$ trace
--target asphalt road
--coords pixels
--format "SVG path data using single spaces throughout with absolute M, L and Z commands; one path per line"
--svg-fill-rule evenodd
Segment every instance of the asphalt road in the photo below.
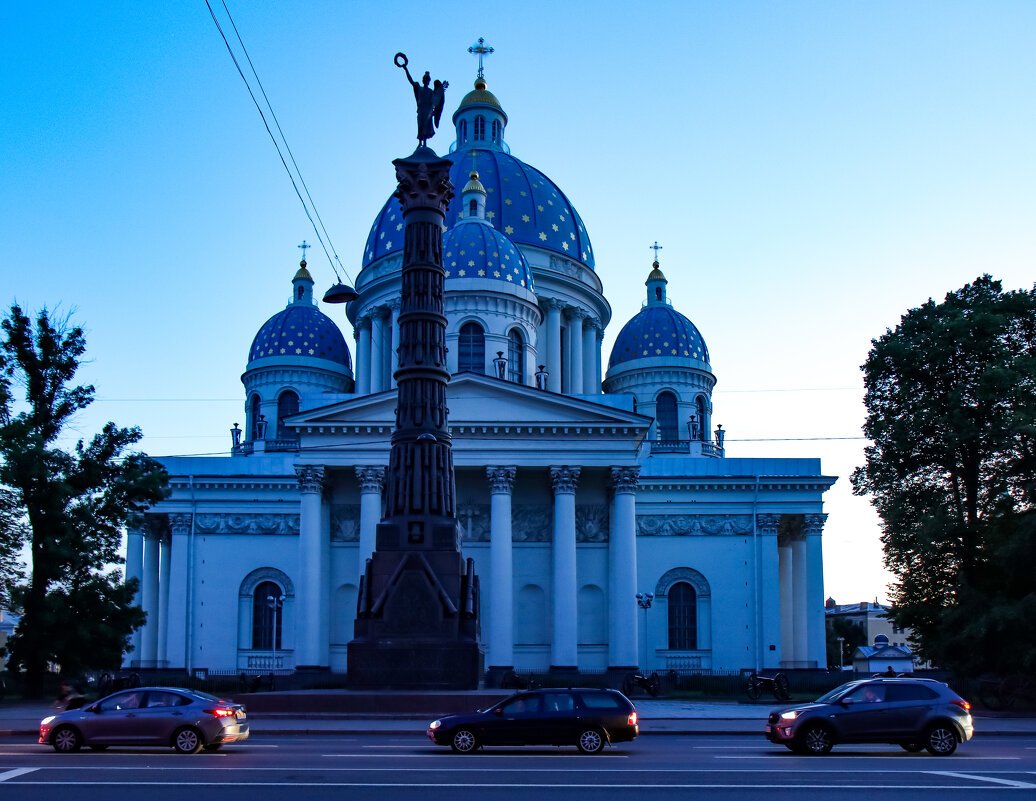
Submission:
M 1036 798 L 1036 737 L 983 737 L 962 746 L 953 757 L 913 756 L 892 745 L 841 746 L 826 757 L 800 757 L 760 739 L 743 736 L 685 736 L 643 737 L 593 756 L 580 755 L 574 748 L 489 748 L 472 755 L 456 755 L 417 734 L 410 736 L 254 736 L 244 744 L 187 757 L 164 749 L 120 749 L 64 755 L 17 738 L 0 742 L 0 800 L 67 801 L 73 793 L 75 801 L 184 801 L 249 801 L 284 798 L 301 791 L 306 801 L 340 801 L 344 796 L 371 801 L 522 799 L 545 801 L 591 798 L 595 801 L 648 798 L 653 801 L 684 800 L 705 791 L 710 799 L 800 799 L 832 800 L 945 798 L 965 791 L 968 799 Z

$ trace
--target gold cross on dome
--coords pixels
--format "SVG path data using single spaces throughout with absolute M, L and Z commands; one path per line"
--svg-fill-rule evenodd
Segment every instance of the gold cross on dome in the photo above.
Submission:
M 655 251 L 654 262 L 657 263 L 658 261 L 658 251 L 664 248 L 658 244 L 656 239 L 654 244 L 648 248 Z
M 478 55 L 479 62 L 478 69 L 477 78 L 484 79 L 483 66 L 483 57 L 494 52 L 494 48 L 485 46 L 483 37 L 480 37 L 477 43 L 468 48 L 468 52 L 474 55 Z
M 304 239 L 301 245 L 296 246 L 301 249 L 303 254 L 303 261 L 307 260 L 306 259 L 306 249 L 307 249 L 313 246 L 307 244 Z

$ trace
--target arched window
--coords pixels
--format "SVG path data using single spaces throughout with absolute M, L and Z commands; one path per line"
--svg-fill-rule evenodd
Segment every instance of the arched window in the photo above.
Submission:
M 292 391 L 285 391 L 278 396 L 277 425 L 276 435 L 277 439 L 290 439 L 295 437 L 295 433 L 290 429 L 286 427 L 284 422 L 286 418 L 298 413 L 299 409 L 299 397 Z
M 669 588 L 667 596 L 668 612 L 668 649 L 673 650 L 697 650 L 697 597 L 694 587 L 689 583 L 681 581 L 674 584 Z
M 281 650 L 281 635 L 284 594 L 282 588 L 272 581 L 262 581 L 254 590 L 252 602 L 253 613 L 252 618 L 252 650 Z
M 469 217 L 473 217 L 477 216 L 477 203 L 476 199 L 471 199 L 469 203 Z
M 458 347 L 459 352 L 458 359 L 458 370 L 484 373 L 485 367 L 485 345 L 484 330 L 476 323 L 470 322 L 463 325 L 460 329 Z
M 479 141 L 485 140 L 485 118 L 482 116 L 476 116 L 474 120 L 474 140 Z
M 463 143 L 467 141 L 467 120 L 460 120 L 458 123 L 458 137 L 459 143 Z
M 705 406 L 703 398 L 700 395 L 696 400 L 696 410 L 698 425 L 699 437 L 701 441 L 705 441 L 708 439 L 708 435 L 705 417 Z
M 664 441 L 674 441 L 679 439 L 677 421 L 677 403 L 675 395 L 665 390 L 656 397 L 656 422 L 658 438 Z
M 259 435 L 258 426 L 260 414 L 260 397 L 256 394 L 251 397 L 249 413 L 251 425 L 250 439 L 254 441 L 259 439 Z
M 501 130 L 500 121 L 493 119 L 491 128 L 492 136 L 492 142 L 499 142 L 501 137 L 500 136 Z
M 662 291 L 661 287 L 656 287 L 655 290 L 656 300 L 661 302 L 662 298 Z
M 516 329 L 512 329 L 508 335 L 508 367 L 507 380 L 517 383 L 523 383 L 525 374 L 524 365 L 524 343 L 521 333 Z

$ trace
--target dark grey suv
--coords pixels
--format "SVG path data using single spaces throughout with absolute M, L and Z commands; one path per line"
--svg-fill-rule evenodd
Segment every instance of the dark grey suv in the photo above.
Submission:
M 947 756 L 954 753 L 959 743 L 968 741 L 974 735 L 970 704 L 944 684 L 933 680 L 912 678 L 874 678 L 846 683 L 822 696 L 810 704 L 787 707 L 770 713 L 765 730 L 767 740 L 784 745 L 796 753 L 807 755 L 825 755 L 838 743 L 884 743 L 897 744 L 907 751 L 916 753 L 926 748 L 932 755 Z

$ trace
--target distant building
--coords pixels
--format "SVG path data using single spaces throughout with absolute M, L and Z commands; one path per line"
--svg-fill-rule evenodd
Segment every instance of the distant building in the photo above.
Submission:
M 858 647 L 853 655 L 853 665 L 856 670 L 867 672 L 878 672 L 886 669 L 890 664 L 901 673 L 920 667 L 909 643 L 910 629 L 900 629 L 888 615 L 890 607 L 876 602 L 864 602 L 849 604 L 837 604 L 830 596 L 825 603 L 825 614 L 829 628 L 834 619 L 839 618 L 863 626 L 866 636 L 866 641 L 875 645 Z M 873 670 L 868 666 L 857 666 L 857 660 L 880 662 L 882 658 L 894 660 L 882 664 Z M 904 652 L 911 663 L 900 670 L 898 666 L 903 658 Z M 880 656 L 878 652 L 885 653 L 885 657 Z
M 890 644 L 886 636 L 880 634 L 875 637 L 873 646 L 861 646 L 856 648 L 852 657 L 852 663 L 855 671 L 861 673 L 877 673 L 889 671 L 896 673 L 911 673 L 915 667 L 915 658 L 912 652 L 908 647 Z
M 2 655 L 0 655 L 0 669 L 6 668 L 7 658 L 6 648 L 8 639 L 14 632 L 21 617 L 14 614 L 7 610 L 0 609 L 0 649 L 4 649 Z

